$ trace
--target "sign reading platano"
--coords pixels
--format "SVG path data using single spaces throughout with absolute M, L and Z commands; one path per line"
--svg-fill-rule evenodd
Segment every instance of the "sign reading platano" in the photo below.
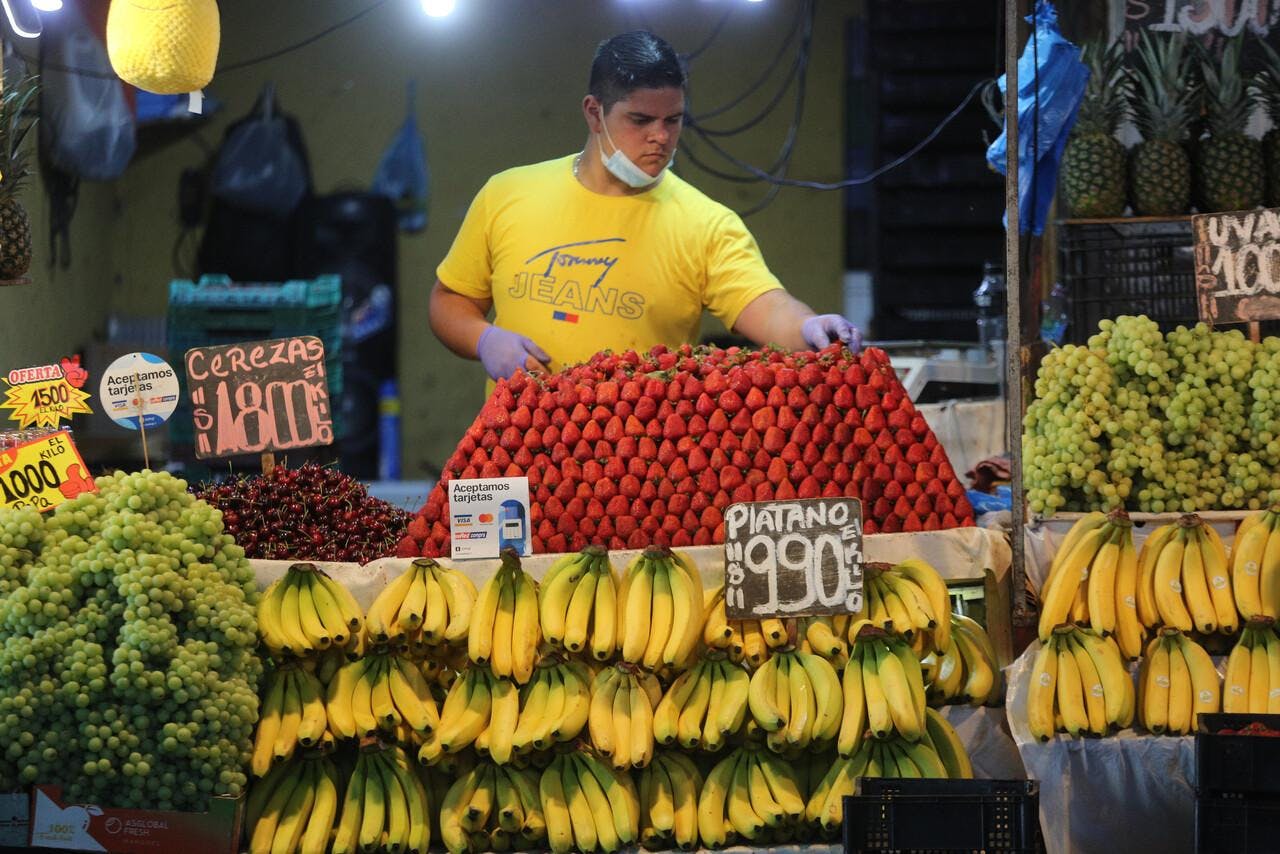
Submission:
M 5 398 L 0 406 L 10 410 L 10 419 L 18 422 L 19 430 L 34 427 L 56 427 L 64 421 L 70 421 L 72 415 L 91 412 L 87 402 L 90 395 L 81 389 L 88 375 L 79 363 L 79 356 L 61 359 L 61 363 L 11 370 L 3 377 L 9 387 L 5 390 Z

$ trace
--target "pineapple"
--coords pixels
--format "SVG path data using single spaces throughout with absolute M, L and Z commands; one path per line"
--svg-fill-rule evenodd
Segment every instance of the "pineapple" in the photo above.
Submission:
M 1266 171 L 1265 202 L 1269 207 L 1280 206 L 1280 56 L 1264 39 L 1259 38 L 1257 42 L 1261 50 L 1263 68 L 1252 80 L 1250 88 L 1251 96 L 1265 109 L 1273 127 L 1262 140 L 1262 148 Z
M 1199 88 L 1192 75 L 1193 64 L 1185 33 L 1155 36 L 1148 30 L 1142 30 L 1136 71 L 1137 95 L 1134 105 L 1135 120 L 1144 138 L 1134 149 L 1131 167 L 1132 199 L 1135 210 L 1139 215 L 1164 216 L 1184 214 L 1189 206 L 1191 186 L 1190 160 L 1184 145 L 1198 108 Z
M 1125 115 L 1132 88 L 1132 79 L 1125 69 L 1123 45 L 1118 39 L 1108 47 L 1100 40 L 1084 46 L 1084 59 L 1090 70 L 1090 76 L 1074 127 L 1064 152 L 1062 175 L 1064 198 L 1071 217 L 1117 217 L 1125 212 L 1126 152 L 1114 135 L 1118 125 Z
M 36 80 L 29 78 L 12 87 L 6 85 L 0 99 L 0 280 L 14 280 L 22 278 L 29 271 L 32 255 L 32 239 L 30 218 L 17 196 L 29 171 L 27 155 L 23 149 L 23 142 L 35 122 L 25 116 L 26 109 L 37 90 Z
M 1264 200 L 1265 176 L 1261 143 L 1245 134 L 1252 107 L 1240 69 L 1242 38 L 1236 37 L 1225 43 L 1219 63 L 1206 52 L 1201 61 L 1209 136 L 1201 141 L 1197 150 L 1195 174 L 1197 205 L 1202 212 L 1244 210 L 1256 207 Z

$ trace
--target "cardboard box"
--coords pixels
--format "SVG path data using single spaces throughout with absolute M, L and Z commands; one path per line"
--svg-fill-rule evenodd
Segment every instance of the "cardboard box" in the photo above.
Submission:
M 211 799 L 210 810 L 205 813 L 120 809 L 88 804 L 64 804 L 60 786 L 36 785 L 32 794 L 30 846 L 87 851 L 111 852 L 115 854 L 168 854 L 175 851 L 184 854 L 238 854 L 243 817 L 244 798 L 216 797 Z

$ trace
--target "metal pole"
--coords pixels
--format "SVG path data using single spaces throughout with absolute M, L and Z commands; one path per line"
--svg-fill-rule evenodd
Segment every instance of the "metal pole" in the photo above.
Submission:
M 1025 502 L 1021 437 L 1023 410 L 1023 364 L 1025 357 L 1022 334 L 1022 270 L 1019 198 L 1018 118 L 1019 0 L 1005 0 L 1005 49 L 1006 83 L 1005 114 L 1007 149 L 1007 162 L 1005 191 L 1007 219 L 1006 238 L 1006 328 L 1007 334 L 1005 374 L 1006 438 L 1011 458 L 1012 496 L 1012 527 L 1011 540 L 1013 560 L 1011 580 L 1013 620 L 1016 625 L 1026 625 L 1033 614 L 1027 601 L 1025 562 Z

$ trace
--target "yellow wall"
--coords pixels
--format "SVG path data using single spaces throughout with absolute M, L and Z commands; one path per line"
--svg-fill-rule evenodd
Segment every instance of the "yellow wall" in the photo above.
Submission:
M 458 10 L 446 20 L 423 16 L 415 0 L 391 0 L 366 17 L 305 49 L 263 64 L 220 75 L 210 90 L 227 105 L 201 138 L 216 144 L 227 121 L 245 114 L 264 81 L 275 80 L 281 104 L 302 122 L 319 192 L 368 186 L 381 153 L 403 116 L 405 81 L 418 79 L 418 109 L 432 172 L 431 224 L 425 235 L 403 237 L 400 246 L 400 363 L 404 421 L 404 476 L 417 477 L 446 457 L 482 402 L 483 373 L 478 364 L 459 361 L 436 342 L 426 327 L 426 296 L 435 271 L 474 193 L 491 173 L 510 166 L 570 153 L 581 146 L 586 135 L 579 107 L 594 46 L 599 40 L 629 28 L 649 26 L 685 52 L 701 44 L 730 5 L 734 11 L 712 46 L 692 64 L 692 97 L 694 113 L 717 106 L 742 91 L 775 53 L 800 5 L 794 0 L 458 0 Z M 180 170 L 202 163 L 202 149 L 187 139 L 137 161 L 117 187 L 122 206 L 119 217 L 100 206 L 79 212 L 79 226 L 96 216 L 115 242 L 114 261 L 124 274 L 111 308 L 128 313 L 161 314 L 172 270 L 171 253 L 177 233 L 176 186 Z M 838 310 L 843 259 L 842 194 L 785 190 L 765 212 L 748 220 L 770 264 L 792 291 L 820 310 Z M 819 0 L 806 107 L 790 174 L 830 181 L 842 173 L 844 18 L 862 4 L 848 0 Z M 222 65 L 263 54 L 352 14 L 367 4 L 345 0 L 276 0 L 223 4 Z M 789 95 L 766 123 L 725 143 L 737 156 L 760 165 L 771 164 L 786 132 L 792 101 Z M 755 203 L 763 189 L 711 179 L 684 162 L 680 172 L 712 196 L 738 209 Z M 779 72 L 759 95 L 714 123 L 725 128 L 748 118 L 775 93 Z M 89 245 L 82 239 L 79 260 L 88 264 Z

